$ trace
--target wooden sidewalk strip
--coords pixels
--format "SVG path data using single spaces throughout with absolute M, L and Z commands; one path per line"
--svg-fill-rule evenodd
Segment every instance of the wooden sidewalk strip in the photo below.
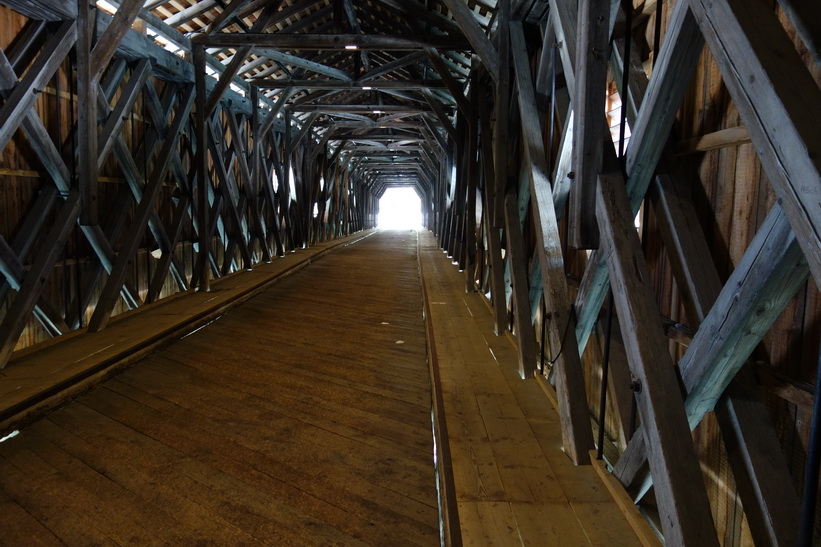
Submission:
M 461 536 L 465 545 L 641 545 L 640 541 L 591 466 L 576 466 L 561 450 L 562 435 L 559 417 L 535 380 L 520 380 L 516 350 L 508 338 L 494 335 L 493 319 L 480 294 L 465 294 L 463 276 L 440 251 L 432 234 L 422 233 L 420 237 L 420 262 L 430 308 L 430 322 L 436 344 L 445 420 L 447 424 Z

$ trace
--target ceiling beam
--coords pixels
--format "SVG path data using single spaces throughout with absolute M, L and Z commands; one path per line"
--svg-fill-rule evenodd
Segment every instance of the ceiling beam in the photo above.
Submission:
M 194 38 L 192 42 L 211 47 L 239 47 L 249 45 L 253 46 L 292 50 L 359 49 L 391 50 L 393 51 L 422 49 L 426 47 L 431 47 L 442 50 L 462 50 L 471 49 L 470 44 L 460 36 L 447 36 L 429 35 L 424 37 L 404 36 L 341 34 L 316 34 L 302 33 L 296 34 L 274 33 L 221 33 L 213 36 L 201 35 Z
M 446 87 L 442 80 L 375 80 L 367 81 L 313 80 L 308 80 L 265 78 L 248 79 L 251 84 L 264 89 L 274 89 L 290 87 L 305 89 L 345 90 L 352 89 L 358 90 L 383 89 L 415 90 L 422 89 L 442 89 Z
M 415 107 L 411 107 L 399 105 L 359 104 L 316 104 L 314 105 L 302 105 L 290 108 L 288 109 L 294 112 L 311 112 L 334 113 L 340 112 L 345 113 L 373 113 L 373 114 L 401 112 L 411 114 L 418 114 L 428 111 Z

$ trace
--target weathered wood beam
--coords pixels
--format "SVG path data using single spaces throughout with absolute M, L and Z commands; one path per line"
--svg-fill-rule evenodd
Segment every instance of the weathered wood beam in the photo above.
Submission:
M 644 198 L 669 135 L 677 110 L 689 85 L 703 47 L 703 40 L 695 20 L 685 4 L 676 4 L 670 19 L 653 75 L 649 83 L 646 96 L 642 99 L 638 117 L 633 127 L 626 160 L 627 180 L 627 190 L 632 210 L 636 212 Z M 594 252 L 590 257 L 576 300 L 578 318 L 576 328 L 580 351 L 583 351 L 608 289 L 605 260 L 601 253 Z
M 97 115 L 97 100 L 96 73 L 92 64 L 93 13 L 95 9 L 87 0 L 78 0 L 78 8 L 76 50 L 77 99 L 78 183 L 81 199 L 80 223 L 84 225 L 98 225 Z
M 409 2 L 402 0 L 374 0 L 374 2 L 387 7 L 394 12 L 403 15 L 407 21 L 420 20 L 434 27 L 442 30 L 449 35 L 460 34 L 460 27 L 449 18 L 435 10 L 426 9 L 426 7 L 416 2 Z
M 469 49 L 470 45 L 462 36 L 452 36 L 430 35 L 418 38 L 404 36 L 343 34 L 310 34 L 302 33 L 296 34 L 274 33 L 221 33 L 214 35 L 199 35 L 192 40 L 207 47 L 240 47 L 248 45 L 263 48 L 273 48 L 285 50 L 323 50 L 327 49 L 338 50 L 384 50 L 391 51 L 414 50 L 430 47 L 446 50 L 460 50 Z
M 0 273 L 5 279 L 4 286 L 19 291 L 26 274 L 27 270 L 19 256 L 1 235 L 0 238 Z M 37 300 L 33 310 L 34 315 L 49 335 L 56 336 L 68 332 L 69 327 L 61 317 L 61 313 L 52 306 L 41 294 Z
M 431 89 L 443 89 L 447 87 L 444 81 L 432 79 L 420 80 L 359 80 L 353 81 L 313 79 L 309 80 L 289 79 L 253 78 L 248 82 L 261 89 L 276 89 L 292 87 L 300 89 L 343 90 L 374 90 L 389 89 L 408 90 Z
M 821 193 L 821 123 L 821 91 L 797 53 L 791 41 L 770 7 L 763 3 L 728 0 L 716 3 L 692 0 L 689 4 L 715 59 L 758 153 L 759 157 L 810 265 L 816 284 L 821 288 L 821 209 L 818 205 L 818 198 Z
M 231 0 L 228 5 L 224 6 L 220 14 L 215 17 L 208 26 L 205 31 L 206 34 L 210 35 L 220 31 L 220 30 L 230 23 L 239 10 L 247 5 L 250 0 Z
M 145 85 L 147 109 L 153 123 L 153 130 L 149 133 L 151 137 L 144 137 L 139 153 L 143 158 L 150 157 L 162 138 L 167 136 L 167 122 L 173 103 L 171 99 L 167 100 L 165 106 L 161 103 L 151 80 L 145 79 Z M 170 256 L 171 274 L 181 292 L 188 289 L 185 271 L 174 252 L 175 244 L 169 238 L 158 212 L 153 211 L 149 220 L 148 226 L 161 251 Z M 141 174 L 121 133 L 115 144 L 115 152 L 134 198 L 138 203 L 142 198 L 143 184 L 146 174 Z M 186 193 L 190 192 L 189 176 L 182 164 L 180 155 L 173 155 L 171 168 L 180 188 Z M 98 101 L 98 110 L 108 111 L 109 107 L 106 101 Z M 192 175 L 196 173 L 197 167 L 195 164 L 190 171 Z M 132 71 L 132 78 L 137 77 Z
M 499 54 L 492 44 L 482 28 L 474 17 L 473 13 L 463 0 L 443 0 L 451 12 L 460 29 L 482 61 L 494 81 L 498 80 L 500 63 Z M 440 49 L 466 49 L 464 48 L 437 48 Z
M 255 48 L 255 54 L 266 57 L 271 60 L 309 70 L 328 77 L 344 81 L 353 81 L 354 79 L 351 75 L 346 72 L 339 69 L 328 66 L 318 62 L 307 59 L 294 55 L 288 54 L 269 48 Z
M 786 545 L 797 544 L 799 502 L 768 411 L 747 376 L 740 381 L 738 377 L 730 383 L 715 409 L 735 480 L 756 544 Z M 656 178 L 650 194 L 658 223 L 682 297 L 690 325 L 696 329 L 701 325 L 719 296 L 722 289 L 718 273 L 711 260 L 702 259 L 710 256 L 708 245 L 699 224 L 697 214 L 689 198 L 687 190 L 663 171 Z M 745 376 L 742 368 L 739 376 Z
M 57 188 L 61 192 L 67 195 L 70 191 L 71 184 L 69 171 L 61 155 L 36 112 L 32 108 L 25 116 L 22 122 L 22 129 L 32 147 Z M 98 226 L 81 226 L 81 229 L 91 245 L 99 259 L 107 271 L 111 270 L 114 252 L 110 244 Z M 17 78 L 7 57 L 0 50 L 0 84 L 12 86 Z M 126 298 L 131 303 L 137 303 L 132 291 Z
M 564 75 L 566 89 L 557 89 L 554 99 L 555 103 L 558 129 L 561 133 L 557 158 L 552 161 L 554 206 L 560 219 L 563 215 L 571 189 L 574 185 L 575 175 L 573 159 L 574 150 L 576 117 L 569 95 L 575 93 L 576 85 L 576 31 L 580 14 L 576 11 L 576 1 L 561 0 L 553 4 L 555 8 L 550 10 L 547 24 L 550 31 L 547 36 L 555 40 L 558 62 L 554 70 Z M 618 0 L 611 0 L 609 11 L 609 20 L 608 35 L 612 33 L 613 28 L 617 21 L 616 11 L 619 4 Z M 616 40 L 609 56 L 612 65 L 620 40 Z M 541 86 L 546 85 L 546 75 L 542 75 Z M 592 96 L 585 96 L 586 100 L 591 100 Z M 543 48 L 543 59 L 546 52 Z M 636 118 L 628 118 L 632 121 Z
M 636 396 L 648 441 L 648 457 L 655 484 L 655 490 L 665 542 L 672 545 L 718 545 L 699 464 L 691 438 L 677 380 L 658 317 L 658 313 L 651 290 L 650 281 L 621 174 L 604 173 L 599 179 L 597 202 L 602 248 L 607 257 L 608 270 L 612 281 L 612 292 L 620 320 L 631 370 L 641 383 L 641 390 Z
M 21 283 L 19 292 L 9 307 L 0 326 L 0 370 L 7 365 L 17 341 L 22 333 L 35 306 L 46 287 L 45 282 L 62 250 L 66 240 L 79 216 L 80 210 L 80 197 L 78 192 L 74 191 L 66 199 L 52 227 L 39 247 L 32 264 Z
M 330 120 L 316 123 L 314 127 L 321 128 L 325 127 L 331 130 L 362 130 L 385 129 L 410 130 L 419 131 L 425 128 L 424 123 L 419 121 L 390 120 L 382 122 L 368 119 L 359 121 L 348 121 Z
M 721 148 L 734 147 L 751 142 L 749 134 L 746 127 L 740 126 L 720 130 L 677 142 L 674 150 L 677 155 L 682 155 L 719 149 Z
M 436 106 L 431 105 L 433 111 L 437 120 L 448 135 L 452 138 L 455 136 L 451 133 L 454 133 L 453 126 L 439 103 L 433 98 L 433 102 Z M 432 136 L 436 141 L 441 151 L 443 154 L 447 147 L 447 141 L 434 124 L 429 115 L 424 115 L 423 113 L 422 118 L 423 122 Z M 436 111 L 437 106 L 441 110 L 437 115 Z M 446 121 L 447 125 L 443 125 Z
M 25 117 L 29 114 L 35 102 L 73 46 L 77 39 L 77 27 L 74 21 L 68 21 L 61 24 L 59 28 L 45 43 L 40 54 L 8 96 L 0 111 L 0 150 L 4 149 Z
M 574 111 L 573 148 L 573 171 L 575 175 L 570 191 L 569 244 L 580 249 L 595 249 L 598 245 L 598 230 L 595 211 L 597 177 L 601 169 L 603 138 L 606 127 L 602 117 L 606 95 L 607 63 L 609 56 L 610 27 L 608 15 L 610 0 L 579 0 L 578 12 L 579 41 L 577 48 L 575 63 L 576 84 L 572 103 Z
M 91 73 L 93 82 L 98 81 L 113 56 L 126 33 L 130 30 L 133 23 L 142 8 L 143 0 L 123 0 L 119 6 L 110 23 L 94 45 L 91 51 Z
M 165 19 L 166 24 L 170 26 L 175 27 L 186 23 L 208 11 L 214 8 L 217 3 L 217 0 L 199 0 L 192 5 L 180 10 L 176 13 Z
M 400 142 L 421 142 L 425 140 L 423 136 L 419 135 L 409 135 L 404 133 L 392 134 L 362 134 L 358 135 L 344 134 L 340 134 L 338 131 L 328 136 L 327 140 L 334 141 L 363 141 L 382 142 L 386 141 L 391 142 L 395 141 Z M 329 131 L 325 133 L 330 133 L 330 129 Z
M 359 22 L 352 0 L 342 0 L 343 9 L 344 9 L 346 17 L 353 30 L 360 35 L 364 34 L 363 30 Z M 366 51 L 360 51 L 360 57 L 362 62 L 362 66 L 365 71 L 371 70 L 372 66 L 369 55 Z
M 807 48 L 817 65 L 821 66 L 821 7 L 818 3 L 799 0 L 779 0 L 778 3 L 787 15 L 803 43 Z
M 444 82 L 451 95 L 455 101 L 459 109 L 465 116 L 469 116 L 471 112 L 471 108 L 469 103 L 465 96 L 463 85 L 455 79 L 442 59 L 436 50 L 431 48 L 425 48 L 425 52 L 432 64 L 434 68 Z
M 217 84 L 211 92 L 206 103 L 206 116 L 210 116 L 228 88 L 240 71 L 247 58 L 253 50 L 253 46 L 246 46 L 236 49 L 235 53 L 231 60 L 220 75 Z M 253 33 L 260 32 L 266 28 L 269 21 L 273 18 L 281 3 L 281 0 L 267 4 L 249 31 Z M 258 109 L 258 103 L 252 105 L 252 111 Z
M 665 145 L 668 140 L 678 108 L 683 100 L 703 49 L 704 40 L 697 23 L 686 3 L 682 2 L 675 6 L 667 27 L 664 40 L 637 117 L 631 131 L 632 135 L 627 152 L 626 168 L 628 175 L 628 193 L 633 211 L 637 210 L 646 193 Z
M 491 297 L 493 306 L 494 330 L 497 335 L 503 335 L 507 326 L 507 315 L 504 280 L 504 267 L 501 252 L 501 230 L 492 224 L 492 205 L 496 200 L 496 190 L 493 149 L 493 141 L 490 118 L 489 93 L 486 85 L 476 82 L 482 86 L 477 107 L 479 111 L 480 137 L 480 161 L 482 166 L 483 184 L 482 192 L 483 200 L 483 220 L 487 242 L 487 249 L 490 272 L 490 283 Z
M 807 277 L 809 270 L 798 243 L 783 212 L 775 205 L 722 290 L 679 364 L 684 384 L 688 394 L 685 405 L 689 423 L 692 429 L 700 422 L 706 412 L 712 410 L 720 396 L 766 332 Z M 633 485 L 646 459 L 645 436 L 639 431 L 630 443 L 613 471 L 625 485 Z M 639 489 L 646 490 L 647 482 Z
M 588 452 L 592 447 L 592 434 L 586 400 L 583 373 L 575 339 L 575 325 L 571 310 L 571 300 L 564 271 L 564 263 L 558 225 L 553 203 L 543 140 L 534 90 L 521 22 L 510 22 L 511 51 L 513 58 L 518 92 L 518 102 L 524 148 L 525 163 L 530 184 L 531 203 L 536 229 L 537 248 L 536 252 L 541 267 L 546 309 L 553 324 L 549 331 L 551 335 L 551 346 L 556 355 L 556 378 L 565 450 L 576 463 L 586 463 L 590 460 Z
M 494 97 L 495 123 L 493 130 L 493 152 L 495 175 L 493 180 L 496 185 L 493 194 L 497 199 L 489 205 L 492 225 L 496 228 L 501 228 L 504 223 L 504 197 L 509 176 L 511 172 L 511 159 L 508 153 L 509 132 L 511 131 L 510 108 L 512 90 L 510 40 L 510 0 L 503 0 L 498 9 L 498 22 L 497 31 L 494 36 L 500 60 L 498 71 L 496 77 L 491 79 L 495 82 Z
M 306 120 L 302 121 L 302 125 L 299 130 L 290 141 L 289 146 L 286 151 L 287 156 L 288 155 L 292 154 L 302 140 L 310 131 L 314 123 L 318 118 L 320 114 L 319 112 L 313 112 Z
M 273 127 L 278 118 L 278 116 L 289 99 L 293 94 L 297 92 L 297 89 L 293 88 L 286 88 L 281 93 L 280 97 L 274 105 L 270 112 L 268 112 L 264 121 L 260 129 L 260 133 L 263 137 L 268 134 Z
M 223 202 L 226 206 L 233 230 L 233 236 L 232 241 L 239 244 L 241 254 L 245 268 L 250 269 L 253 263 L 248 244 L 248 238 L 247 225 L 244 221 L 240 212 L 243 206 L 231 175 L 226 168 L 226 161 L 222 153 L 221 142 L 217 136 L 222 134 L 216 131 L 213 119 L 208 125 L 208 132 L 207 141 L 217 176 L 218 188 L 223 198 Z M 226 255 L 226 264 L 230 262 L 232 252 Z
M 680 364 L 683 381 L 688 390 L 687 413 L 692 427 L 698 424 L 706 413 L 711 410 L 729 382 L 807 278 L 809 272 L 797 238 L 790 229 L 789 223 L 784 221 L 784 215 L 776 205 L 756 235 L 699 329 Z
M 108 115 L 99 136 L 96 163 L 97 170 L 101 168 L 106 161 L 115 144 L 120 137 L 126 120 L 141 92 L 145 83 L 150 75 L 150 62 L 146 59 L 142 59 L 132 71 L 128 81 L 123 90 L 113 110 Z M 97 101 L 95 93 L 95 107 Z M 98 91 L 95 85 L 94 92 Z
M 220 76 L 214 89 L 210 91 L 205 108 L 205 115 L 209 116 L 213 113 L 225 92 L 229 87 L 234 77 L 239 73 L 240 69 L 248 56 L 253 50 L 252 46 L 245 46 L 238 49 L 224 71 Z
M 769 423 L 771 419 L 769 410 L 762 401 L 761 395 L 755 387 L 736 381 L 731 384 L 718 404 L 716 413 L 732 470 L 755 545 L 798 545 L 800 505 L 775 429 Z
M 171 223 L 171 236 L 169 240 L 169 249 L 163 250 L 149 284 L 149 288 L 147 301 L 152 302 L 159 299 L 162 290 L 171 267 L 175 251 L 183 233 L 183 229 L 188 219 L 191 195 L 188 193 L 184 193 L 176 204 L 174 214 Z
M 32 248 L 43 226 L 57 201 L 58 195 L 55 188 L 46 186 L 39 193 L 29 211 L 11 242 L 11 251 L 21 264 Z M 10 286 L 10 282 L 0 281 L 0 302 L 4 301 L 6 296 L 11 288 L 18 290 L 19 286 Z
M 406 54 L 393 60 L 378 66 L 372 68 L 361 75 L 359 79 L 363 81 L 375 79 L 391 72 L 397 71 L 414 63 L 422 61 L 425 57 L 424 51 L 414 51 L 414 52 Z
M 76 1 L 72 0 L 3 0 L 0 3 L 32 19 L 51 21 L 59 21 L 72 20 L 76 19 L 78 6 Z
M 128 29 L 117 46 L 117 55 L 131 61 L 150 58 L 154 76 L 166 80 L 183 83 L 193 83 L 195 78 L 193 65 L 181 57 L 156 44 L 153 39 Z M 159 18 L 143 9 L 139 16 L 161 35 L 185 50 L 192 50 L 190 40 L 164 24 Z M 225 100 L 230 102 L 234 110 L 249 114 L 252 108 L 250 100 L 229 89 L 225 94 Z M 96 18 L 96 34 L 98 39 L 104 35 L 113 18 L 107 14 L 98 11 Z M 207 54 L 207 62 L 220 74 L 225 70 L 225 65 Z M 233 83 L 247 89 L 247 83 L 239 78 L 234 78 Z M 208 90 L 217 85 L 215 79 L 207 78 Z M 110 0 L 112 4 L 119 5 L 119 0 Z
M 575 62 L 577 55 L 578 17 L 577 0 L 557 0 L 551 5 L 550 16 L 553 24 L 556 41 L 562 46 L 557 50 L 564 70 L 564 76 L 568 89 L 572 95 L 575 90 Z
M 518 343 L 519 373 L 521 378 L 525 379 L 534 377 L 537 362 L 536 355 L 536 342 L 533 328 L 530 322 L 530 307 L 528 295 L 527 268 L 527 257 L 523 242 L 524 241 L 520 221 L 516 194 L 510 191 L 505 197 L 505 248 L 510 269 L 513 292 L 512 298 L 513 302 L 516 337 Z
M 103 329 L 109 322 L 113 309 L 131 263 L 132 263 L 147 223 L 155 206 L 154 202 L 171 162 L 169 157 L 175 152 L 183 126 L 187 120 L 194 101 L 194 85 L 189 85 L 178 106 L 171 129 L 165 139 L 143 193 L 143 199 L 138 205 L 128 231 L 125 236 L 123 245 L 117 257 L 110 276 L 103 289 L 89 324 L 89 331 L 95 332 Z

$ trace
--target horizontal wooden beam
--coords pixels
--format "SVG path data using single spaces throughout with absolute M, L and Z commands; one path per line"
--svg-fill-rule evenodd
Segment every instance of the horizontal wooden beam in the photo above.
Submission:
M 335 129 L 351 129 L 355 130 L 374 129 L 411 129 L 417 131 L 424 127 L 424 123 L 414 122 L 404 122 L 400 121 L 392 122 L 379 122 L 365 121 L 357 122 L 329 121 L 315 124 L 316 128 L 327 127 L 332 130 Z
M 211 36 L 199 35 L 193 41 L 208 47 L 238 47 L 247 45 L 289 50 L 376 50 L 391 51 L 414 50 L 430 47 L 446 50 L 470 50 L 470 44 L 460 36 L 429 35 L 422 37 L 392 35 L 327 34 L 310 34 L 302 33 L 296 34 L 274 33 L 222 33 Z
M 751 142 L 749 133 L 745 127 L 741 126 L 728 128 L 683 140 L 676 143 L 674 149 L 675 154 L 682 155 L 712 150 L 729 147 L 737 146 Z
M 446 89 L 445 81 L 439 80 L 370 80 L 363 81 L 313 80 L 257 78 L 248 80 L 251 84 L 263 89 L 277 89 L 291 87 L 302 89 L 348 90 L 348 89 L 363 90 L 397 89 L 402 90 L 429 89 Z
M 423 136 L 419 135 L 389 134 L 374 134 L 370 135 L 366 134 L 358 135 L 346 135 L 334 134 L 327 139 L 331 141 L 385 141 L 399 141 L 420 142 L 425 140 Z
M 298 105 L 286 108 L 292 112 L 350 113 L 378 114 L 387 113 L 398 113 L 419 114 L 424 112 L 428 112 L 428 110 L 415 107 L 398 105 L 360 104 L 309 104 L 307 105 Z

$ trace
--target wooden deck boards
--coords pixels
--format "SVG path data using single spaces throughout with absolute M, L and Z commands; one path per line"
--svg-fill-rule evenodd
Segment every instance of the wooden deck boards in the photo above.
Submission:
M 507 338 L 494 336 L 492 317 L 481 295 L 464 293 L 464 277 L 443 254 L 431 234 L 420 234 L 420 258 L 432 324 L 447 426 L 462 539 L 465 545 L 641 545 L 639 540 L 591 466 L 575 466 L 561 450 L 561 430 L 558 416 L 535 380 L 523 381 L 518 376 L 516 350 Z
M 245 271 L 219 279 L 212 284 L 212 292 L 204 293 L 188 291 L 115 317 L 107 328 L 101 332 L 89 333 L 82 329 L 45 343 L 16 353 L 7 367 L 0 371 L 0 434 L 14 429 L 87 389 L 122 367 L 127 366 L 208 322 L 230 308 L 334 249 L 369 235 L 360 233 L 292 253 L 267 264 L 260 264 L 251 271 Z
M 205 327 L 139 363 L 0 445 L 0 543 L 37 544 L 189 544 L 204 542 L 228 545 L 263 543 L 278 545 L 436 545 L 439 537 L 430 424 L 430 395 L 414 233 L 382 233 L 333 253 L 279 283 Z
M 559 418 L 535 381 L 519 380 L 515 348 L 506 337 L 495 337 L 490 312 L 478 294 L 464 294 L 464 278 L 439 250 L 430 234 L 400 233 L 381 233 L 331 254 L 290 276 L 194 333 L 142 361 L 0 445 L 0 544 L 188 544 L 192 543 L 302 545 L 437 545 L 439 540 L 431 435 L 431 395 L 417 256 L 419 250 L 447 424 L 461 537 L 465 545 L 636 545 L 641 544 L 591 466 L 577 468 L 562 452 Z M 142 315 L 149 324 L 161 315 L 160 329 L 180 321 L 186 306 L 182 298 L 175 305 Z M 204 303 L 196 302 L 189 311 L 197 314 Z M 134 327 L 145 333 L 155 327 Z

